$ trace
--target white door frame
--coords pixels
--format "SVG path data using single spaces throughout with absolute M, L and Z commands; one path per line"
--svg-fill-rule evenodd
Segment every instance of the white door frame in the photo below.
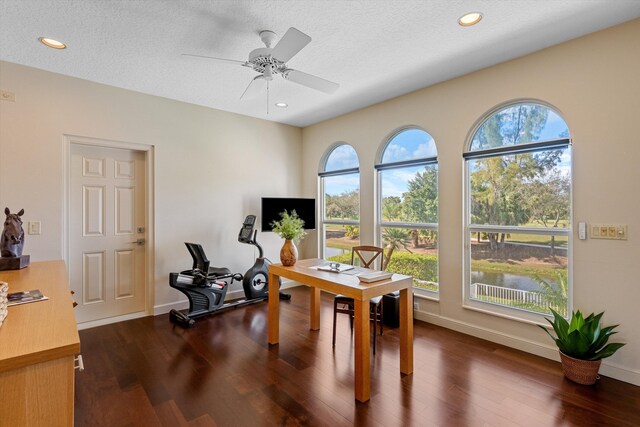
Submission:
M 154 206 L 154 146 L 150 145 L 118 141 L 63 134 L 63 175 L 64 179 L 63 190 L 63 222 L 62 227 L 63 231 L 62 252 L 67 268 L 67 274 L 69 274 L 70 246 L 70 196 L 71 174 L 70 166 L 71 160 L 71 148 L 72 144 L 133 150 L 144 152 L 145 156 L 145 173 L 146 177 L 145 186 L 145 217 L 147 230 L 146 235 L 145 287 L 145 315 L 154 315 L 155 289 L 155 273 Z M 139 317 L 137 313 L 82 323 L 80 329 L 98 326 Z

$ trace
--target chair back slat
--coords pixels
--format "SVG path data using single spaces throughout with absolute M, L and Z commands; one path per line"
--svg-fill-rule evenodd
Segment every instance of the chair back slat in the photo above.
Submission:
M 356 246 L 352 248 L 351 259 L 351 264 L 354 265 L 356 253 L 363 267 L 370 268 L 378 257 L 383 258 L 384 249 L 380 247 L 374 246 Z

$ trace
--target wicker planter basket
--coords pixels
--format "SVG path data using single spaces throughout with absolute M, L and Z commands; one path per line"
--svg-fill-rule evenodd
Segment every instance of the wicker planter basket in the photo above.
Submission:
M 593 361 L 576 359 L 559 352 L 562 364 L 562 368 L 566 377 L 570 380 L 577 383 L 585 385 L 591 385 L 595 383 L 598 378 L 598 373 L 601 363 L 601 359 Z

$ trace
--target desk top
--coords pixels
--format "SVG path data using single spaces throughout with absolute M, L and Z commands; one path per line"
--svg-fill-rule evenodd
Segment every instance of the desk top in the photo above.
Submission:
M 352 270 L 340 273 L 318 270 L 311 267 L 328 264 L 327 260 L 319 259 L 298 260 L 294 266 L 286 267 L 279 264 L 269 264 L 269 273 L 288 278 L 306 285 L 317 287 L 336 294 L 341 294 L 359 300 L 366 300 L 381 295 L 403 289 L 412 289 L 412 277 L 394 273 L 391 278 L 370 283 L 361 282 Z M 356 267 L 360 273 L 375 271 Z
M 61 261 L 34 262 L 28 267 L 20 270 L 0 271 L 0 281 L 9 282 L 9 293 L 37 289 L 41 290 L 48 300 L 12 306 L 8 308 L 8 314 L 0 328 L 0 372 L 11 370 L 75 354 L 80 352 L 80 342 L 74 314 L 65 264 Z

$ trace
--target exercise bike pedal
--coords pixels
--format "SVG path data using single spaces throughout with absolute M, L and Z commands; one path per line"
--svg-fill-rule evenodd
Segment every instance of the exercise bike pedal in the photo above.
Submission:
M 186 315 L 178 310 L 172 309 L 170 312 L 170 321 L 175 324 L 184 328 L 190 328 L 195 325 L 195 320 L 190 318 Z

